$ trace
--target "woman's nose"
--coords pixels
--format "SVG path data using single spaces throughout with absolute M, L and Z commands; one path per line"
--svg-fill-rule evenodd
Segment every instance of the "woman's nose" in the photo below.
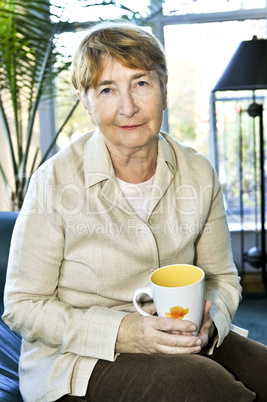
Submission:
M 138 107 L 135 101 L 134 97 L 129 91 L 125 91 L 125 92 L 120 94 L 119 106 L 118 110 L 119 114 L 123 115 L 127 117 L 132 117 L 138 111 Z

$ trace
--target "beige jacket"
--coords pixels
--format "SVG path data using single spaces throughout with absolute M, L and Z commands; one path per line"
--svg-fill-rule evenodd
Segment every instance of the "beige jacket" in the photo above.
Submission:
M 67 393 L 78 395 L 85 394 L 90 375 L 98 358 L 112 361 L 116 358 L 114 351 L 116 336 L 122 318 L 134 310 L 132 300 L 134 290 L 139 287 L 147 286 L 150 273 L 161 266 L 174 263 L 193 263 L 201 267 L 206 273 L 206 298 L 213 302 L 212 318 L 218 330 L 220 344 L 229 331 L 230 324 L 240 299 L 240 287 L 236 269 L 233 263 L 221 189 L 213 168 L 207 159 L 192 149 L 182 145 L 166 134 L 160 134 L 157 168 L 149 206 L 148 223 L 143 222 L 133 211 L 123 195 L 116 179 L 110 158 L 101 135 L 96 131 L 85 135 L 49 160 L 34 174 L 13 234 L 5 293 L 5 306 L 4 321 L 24 338 L 20 363 L 20 387 L 25 402 L 52 401 Z

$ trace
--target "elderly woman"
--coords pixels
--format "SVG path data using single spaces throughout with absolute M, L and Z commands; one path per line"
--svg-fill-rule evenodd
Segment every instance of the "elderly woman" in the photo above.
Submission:
M 210 162 L 196 151 L 181 144 L 160 130 L 167 97 L 167 69 L 163 50 L 156 38 L 145 30 L 130 24 L 109 22 L 97 25 L 89 31 L 74 57 L 71 74 L 74 87 L 96 130 L 84 135 L 45 163 L 33 176 L 13 234 L 6 287 L 4 321 L 23 337 L 20 365 L 20 384 L 22 396 L 26 402 L 63 400 L 68 401 L 238 401 L 267 400 L 266 386 L 262 374 L 267 372 L 267 349 L 229 330 L 240 299 L 241 289 L 231 253 L 221 188 Z M 174 263 L 196 264 L 206 272 L 206 298 L 202 326 L 197 336 L 191 334 L 196 328 L 193 322 L 158 316 L 143 317 L 134 310 L 132 299 L 135 288 L 147 286 L 150 273 L 157 268 Z M 154 306 L 148 303 L 146 308 L 154 313 Z

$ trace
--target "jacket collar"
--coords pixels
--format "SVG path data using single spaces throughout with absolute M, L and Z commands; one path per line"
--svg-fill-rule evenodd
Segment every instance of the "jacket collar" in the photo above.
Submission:
M 83 157 L 84 163 L 84 179 L 85 187 L 87 188 L 107 179 L 115 179 L 115 174 L 109 154 L 102 135 L 97 128 L 85 144 Z M 168 165 L 172 171 L 177 170 L 177 165 L 174 151 L 168 142 L 160 132 L 159 136 L 158 157 L 157 166 L 164 163 Z
M 110 157 L 102 135 L 97 128 L 85 144 L 83 157 L 84 159 L 84 183 L 86 188 L 90 187 L 102 181 L 115 177 L 115 174 Z
M 112 164 L 111 160 L 102 135 L 97 129 L 87 141 L 84 148 L 84 179 L 85 187 L 88 188 L 98 183 L 102 183 L 101 195 L 110 203 L 117 206 L 133 216 L 136 216 L 129 204 L 121 192 Z M 157 165 L 150 201 L 148 215 L 150 215 L 167 190 L 174 177 L 174 172 L 176 169 L 176 160 L 174 152 L 171 146 L 165 138 L 165 133 L 163 136 L 160 132 L 159 139 Z

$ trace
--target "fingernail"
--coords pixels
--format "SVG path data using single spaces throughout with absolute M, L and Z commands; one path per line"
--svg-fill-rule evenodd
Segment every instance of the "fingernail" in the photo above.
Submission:
M 196 325 L 191 325 L 190 327 L 190 331 L 195 331 L 196 329 Z

